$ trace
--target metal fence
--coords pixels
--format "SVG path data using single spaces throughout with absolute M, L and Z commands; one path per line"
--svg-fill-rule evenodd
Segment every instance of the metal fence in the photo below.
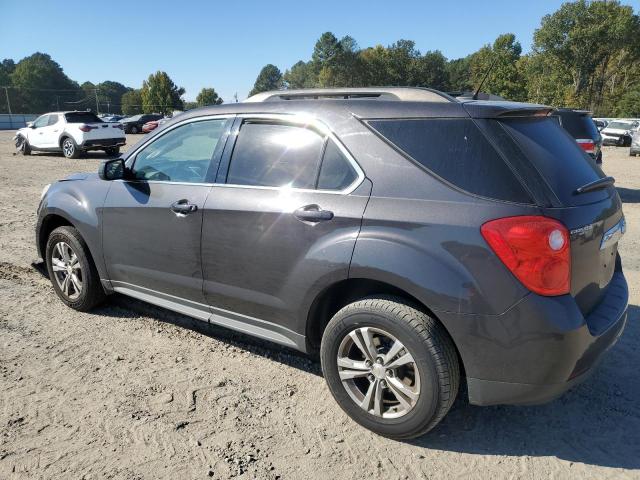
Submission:
M 35 114 L 0 114 L 0 130 L 14 130 L 25 127 L 27 122 L 35 120 L 39 115 Z

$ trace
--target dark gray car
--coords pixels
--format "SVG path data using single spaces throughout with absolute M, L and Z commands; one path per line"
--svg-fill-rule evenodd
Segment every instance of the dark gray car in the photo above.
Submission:
M 268 92 L 242 103 L 196 109 L 168 122 L 128 151 L 124 158 L 104 162 L 98 174 L 76 175 L 49 186 L 38 209 L 37 244 L 59 298 L 73 309 L 88 310 L 114 291 L 309 353 L 319 352 L 329 389 L 342 408 L 358 423 L 389 438 L 411 438 L 429 431 L 447 414 L 464 380 L 472 405 L 529 404 L 549 401 L 584 379 L 603 353 L 617 341 L 625 326 L 628 291 L 616 245 L 625 228 L 620 199 L 612 182 L 549 114 L 553 109 L 538 105 L 488 101 L 458 101 L 442 93 L 424 89 L 391 88 Z

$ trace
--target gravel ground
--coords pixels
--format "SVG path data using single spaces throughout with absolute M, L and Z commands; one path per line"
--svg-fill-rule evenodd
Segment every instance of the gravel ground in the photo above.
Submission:
M 629 324 L 622 338 L 589 380 L 551 404 L 533 407 L 472 407 L 460 398 L 445 420 L 427 436 L 408 443 L 383 439 L 357 426 L 337 407 L 325 386 L 318 364 L 302 355 L 123 297 L 114 295 L 106 305 L 89 314 L 75 312 L 58 301 L 47 279 L 38 271 L 33 239 L 36 208 L 42 186 L 76 171 L 94 171 L 104 156 L 98 152 L 80 160 L 68 160 L 59 155 L 14 156 L 10 132 L 0 132 L 0 417 L 0 478 L 115 478 L 120 479 L 189 478 L 413 478 L 640 478 L 640 378 L 637 373 L 640 360 L 640 158 L 629 158 L 627 148 L 605 148 L 605 171 L 617 178 L 629 227 L 620 247 L 631 291 Z

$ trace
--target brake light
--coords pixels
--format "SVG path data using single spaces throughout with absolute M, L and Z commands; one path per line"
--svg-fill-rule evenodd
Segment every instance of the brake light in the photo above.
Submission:
M 92 130 L 94 128 L 98 128 L 96 127 L 92 127 L 88 125 L 84 124 L 80 125 L 79 129 L 84 132 L 88 132 Z
M 556 220 L 541 216 L 519 216 L 492 220 L 482 225 L 481 230 L 482 235 L 494 252 L 511 272 L 517 277 L 526 288 L 541 295 L 552 296 L 567 294 L 570 290 L 570 280 L 571 262 L 568 230 L 563 224 Z
M 114 128 L 121 129 L 122 131 L 123 127 L 122 124 L 118 123 L 116 123 L 111 126 Z
M 583 151 L 587 153 L 591 153 L 591 154 L 595 153 L 595 143 L 593 140 L 589 139 L 576 139 L 576 141 Z

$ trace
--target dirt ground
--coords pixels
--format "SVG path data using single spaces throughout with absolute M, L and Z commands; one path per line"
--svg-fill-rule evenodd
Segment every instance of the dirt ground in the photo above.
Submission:
M 605 148 L 603 169 L 617 179 L 629 228 L 620 246 L 631 291 L 629 323 L 623 336 L 589 381 L 552 403 L 534 407 L 472 407 L 460 398 L 445 420 L 431 433 L 413 442 L 396 442 L 379 437 L 354 424 L 336 405 L 325 386 L 318 364 L 299 354 L 120 296 L 112 296 L 107 304 L 91 313 L 77 313 L 59 302 L 47 279 L 31 264 L 37 260 L 33 241 L 37 205 L 42 187 L 75 171 L 95 171 L 103 156 L 100 152 L 78 160 L 68 160 L 59 155 L 14 156 L 10 132 L 0 132 L 0 479 L 27 478 L 112 478 L 116 479 L 193 478 L 326 479 L 385 478 L 640 478 L 640 262 L 640 158 L 630 158 L 626 148 Z M 129 135 L 129 145 L 140 138 Z

